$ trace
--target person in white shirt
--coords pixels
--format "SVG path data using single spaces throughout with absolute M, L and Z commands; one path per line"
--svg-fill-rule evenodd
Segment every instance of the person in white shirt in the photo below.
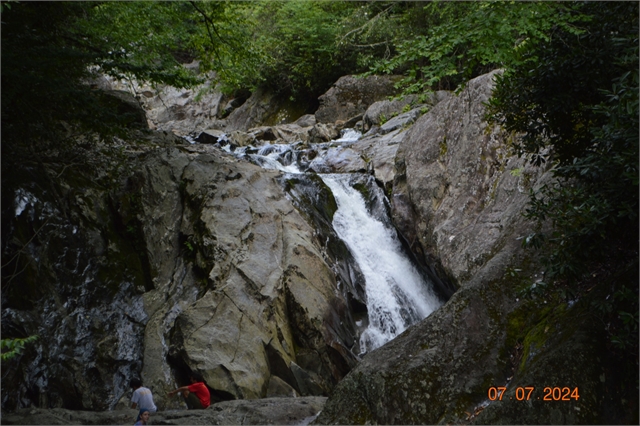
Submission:
M 131 379 L 130 385 L 134 390 L 131 400 L 133 405 L 130 407 L 134 409 L 139 408 L 147 408 L 150 413 L 154 413 L 158 410 L 154 403 L 152 393 L 150 389 L 143 387 L 140 379 Z

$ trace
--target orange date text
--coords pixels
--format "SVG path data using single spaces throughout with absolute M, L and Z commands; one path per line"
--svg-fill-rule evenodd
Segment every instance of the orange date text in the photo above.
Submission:
M 526 387 L 516 387 L 514 395 L 507 397 L 505 394 L 507 388 L 503 386 L 499 386 L 497 387 L 490 387 L 488 390 L 488 396 L 489 400 L 493 401 L 506 399 L 522 401 L 527 401 L 533 399 L 545 401 L 569 401 L 573 400 L 577 401 L 579 398 L 579 393 L 578 386 L 572 389 L 568 387 L 544 387 L 542 395 L 537 394 L 534 387 L 524 386 Z

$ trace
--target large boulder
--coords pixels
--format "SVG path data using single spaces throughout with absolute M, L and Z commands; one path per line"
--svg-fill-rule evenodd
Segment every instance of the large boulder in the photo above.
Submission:
M 367 131 L 374 126 L 380 126 L 394 117 L 419 107 L 422 111 L 426 111 L 452 94 L 447 91 L 441 90 L 430 93 L 422 98 L 417 95 L 408 95 L 392 99 L 385 99 L 374 103 L 368 108 L 363 116 L 363 123 L 364 131 Z
M 316 119 L 318 123 L 334 123 L 339 120 L 347 121 L 353 117 L 364 113 L 370 105 L 387 97 L 397 94 L 398 90 L 394 87 L 394 83 L 399 79 L 394 76 L 372 76 L 361 78 L 354 76 L 344 76 L 337 80 L 334 84 L 326 93 L 319 97 L 320 105 L 315 114 Z
M 373 172 L 374 176 L 382 185 L 386 189 L 390 189 L 394 180 L 396 173 L 395 161 L 396 153 L 400 143 L 405 135 L 405 129 L 398 129 L 398 130 L 382 135 L 365 136 L 352 145 L 352 149 L 360 153 L 360 155 L 368 160 L 368 169 Z
M 118 119 L 126 126 L 135 128 L 148 129 L 149 127 L 147 120 L 145 111 L 139 101 L 127 91 L 119 90 L 101 90 L 102 97 L 102 101 L 105 107 L 108 108 L 118 115 Z
M 326 153 L 322 158 L 318 157 L 311 162 L 309 166 L 309 169 L 319 173 L 343 173 L 362 172 L 366 170 L 367 164 L 360 154 L 356 151 L 348 147 L 337 146 L 329 148 Z
M 174 133 L 181 136 L 199 133 L 206 129 L 221 128 L 224 123 L 220 118 L 223 106 L 228 99 L 222 92 L 218 86 L 209 81 L 193 88 L 178 88 L 164 85 L 158 86 L 136 81 L 117 81 L 109 78 L 101 85 L 130 92 L 134 94 L 146 112 L 146 117 L 151 128 Z
M 363 116 L 364 131 L 368 130 L 374 125 L 379 125 L 390 118 L 403 112 L 403 109 L 410 108 L 416 104 L 418 100 L 418 95 L 411 95 L 402 98 L 390 100 L 386 99 L 375 102 L 369 106 Z
M 168 263 L 164 255 L 171 253 L 175 259 L 168 270 L 156 278 L 159 291 L 146 293 L 145 299 L 150 318 L 146 330 L 143 376 L 149 378 L 156 389 L 169 389 L 164 372 L 171 368 L 177 385 L 184 384 L 188 371 L 197 370 L 203 374 L 215 399 L 248 399 L 266 397 L 271 377 L 277 376 L 300 394 L 326 394 L 355 363 L 355 357 L 347 351 L 336 356 L 334 347 L 347 348 L 353 346 L 354 326 L 344 314 L 349 308 L 336 290 L 335 275 L 324 259 L 312 229 L 288 200 L 276 179 L 279 173 L 266 171 L 251 164 L 237 161 L 215 149 L 204 146 L 190 146 L 152 159 L 145 179 L 145 217 L 159 218 L 144 231 L 149 247 L 153 247 L 152 268 L 159 270 Z M 167 189 L 172 187 L 179 190 L 184 208 L 178 223 L 172 221 L 163 226 Z M 157 335 L 165 336 L 167 344 L 159 345 Z M 305 362 L 308 353 L 314 353 L 314 363 Z M 161 164 L 174 165 L 171 172 Z M 166 180 L 175 174 L 181 178 Z M 295 375 L 299 367 L 305 373 Z
M 397 156 L 398 168 L 403 168 L 393 194 L 405 194 L 419 218 L 413 225 L 414 229 L 400 230 L 411 237 L 415 235 L 420 246 L 430 258 L 439 260 L 446 271 L 460 285 L 468 280 L 493 257 L 502 252 L 511 253 L 520 243 L 515 240 L 528 230 L 522 213 L 528 200 L 528 192 L 541 178 L 544 170 L 527 164 L 526 160 L 510 155 L 506 136 L 499 128 L 489 127 L 484 120 L 484 104 L 491 94 L 493 78 L 497 71 L 471 81 L 465 91 L 456 97 L 451 97 L 439 103 L 413 126 L 401 144 Z
M 316 233 L 289 200 L 279 179 L 281 174 L 235 159 L 211 145 L 176 144 L 170 136 L 151 135 L 147 142 L 116 148 L 94 169 L 68 170 L 55 181 L 45 174 L 32 184 L 33 174 L 16 173 L 11 189 L 3 187 L 3 234 L 12 248 L 31 247 L 30 254 L 22 257 L 26 273 L 16 276 L 11 286 L 3 287 L 2 334 L 19 335 L 39 334 L 40 338 L 3 369 L 3 410 L 31 406 L 94 410 L 112 409 L 127 403 L 130 378 L 139 377 L 153 390 L 159 409 L 183 407 L 178 398 L 166 399 L 166 392 L 186 383 L 189 371 L 199 371 L 206 379 L 214 400 L 263 398 L 271 394 L 326 395 L 358 360 L 351 351 L 356 333 L 346 297 L 338 290 L 332 262 Z
M 291 123 L 272 126 L 262 126 L 250 129 L 246 132 L 251 135 L 256 141 L 275 141 L 278 143 L 284 143 L 307 142 L 310 137 L 311 126 L 303 127 L 295 123 Z
M 333 123 L 329 124 L 323 123 L 316 123 L 309 131 L 309 142 L 314 143 L 318 143 L 327 142 L 332 140 L 338 137 L 339 131 Z
M 245 131 L 251 128 L 261 125 L 278 112 L 280 106 L 274 94 L 263 90 L 257 90 L 251 94 L 249 98 L 241 105 L 233 110 L 226 118 L 225 130 L 232 131 L 236 130 Z
M 258 89 L 250 95 L 246 101 L 232 111 L 224 120 L 224 129 L 228 131 L 240 130 L 245 131 L 252 128 L 264 125 L 268 126 L 272 126 L 291 123 L 303 116 L 305 109 L 305 105 L 296 104 L 285 98 L 278 96 L 271 92 L 262 89 Z M 301 123 L 306 127 L 307 123 Z

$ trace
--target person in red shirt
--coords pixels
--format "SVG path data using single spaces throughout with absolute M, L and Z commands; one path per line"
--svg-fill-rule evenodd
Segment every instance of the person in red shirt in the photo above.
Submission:
M 206 409 L 210 404 L 210 393 L 204 382 L 202 375 L 196 372 L 192 372 L 190 376 L 191 385 L 181 387 L 167 394 L 171 397 L 181 391 L 189 409 Z

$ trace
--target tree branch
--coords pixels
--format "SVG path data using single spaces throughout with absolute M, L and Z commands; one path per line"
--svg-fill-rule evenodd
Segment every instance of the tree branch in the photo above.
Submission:
M 194 1 L 189 2 L 196 11 L 202 15 L 211 43 L 213 51 L 220 64 L 222 63 L 213 35 L 211 31 L 213 28 L 213 31 L 217 37 L 221 42 L 226 43 L 224 39 L 220 35 L 217 30 L 213 21 L 202 9 L 198 7 Z

